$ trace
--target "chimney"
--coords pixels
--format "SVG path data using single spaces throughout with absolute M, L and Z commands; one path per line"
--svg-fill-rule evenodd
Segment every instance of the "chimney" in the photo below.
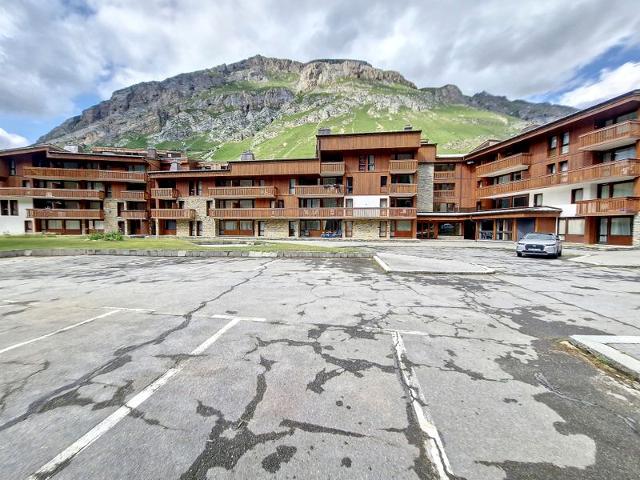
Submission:
M 242 161 L 251 161 L 255 160 L 255 157 L 253 152 L 249 150 L 247 150 L 241 154 L 240 159 Z
M 331 128 L 324 127 L 319 129 L 318 128 L 317 134 L 320 135 L 330 135 L 331 133 Z
M 157 151 L 155 147 L 148 147 L 147 150 L 147 158 L 157 158 Z
M 413 128 L 411 124 L 406 124 L 404 127 L 404 131 L 411 131 Z
M 65 145 L 63 149 L 68 152 L 73 153 L 78 153 L 79 151 L 79 146 L 77 145 Z

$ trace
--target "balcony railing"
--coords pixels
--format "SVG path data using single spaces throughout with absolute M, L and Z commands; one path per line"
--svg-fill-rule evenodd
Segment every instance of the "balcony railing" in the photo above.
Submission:
M 435 171 L 434 174 L 434 179 L 435 181 L 442 180 L 451 180 L 455 179 L 455 171 Z
M 161 199 L 176 199 L 178 196 L 178 191 L 174 188 L 151 188 L 151 197 Z
M 576 215 L 581 216 L 593 216 L 616 215 L 631 215 L 640 212 L 640 197 L 621 197 L 619 198 L 612 198 L 585 200 L 576 202 L 577 206 L 577 210 Z
M 99 190 L 77 189 L 61 189 L 39 188 L 17 187 L 6 187 L 4 188 L 0 188 L 0 197 L 24 197 L 41 198 L 64 199 L 78 199 L 101 200 L 104 198 L 104 192 Z
M 345 171 L 345 166 L 344 162 L 320 162 L 320 176 L 343 176 Z
M 299 197 L 309 197 L 313 198 L 326 197 L 339 197 L 344 196 L 344 189 L 342 185 L 312 185 L 308 186 L 296 186 L 294 192 L 295 195 Z
M 455 198 L 455 191 L 453 190 L 434 190 L 433 192 L 433 196 L 434 200 L 437 199 L 451 199 Z
M 146 191 L 129 191 L 125 190 L 116 195 L 115 196 L 119 199 L 127 201 L 148 201 L 148 195 Z
M 147 179 L 146 173 L 142 172 L 133 172 L 114 170 L 82 169 L 39 167 L 24 167 L 23 172 L 25 177 L 52 179 L 66 179 L 96 181 L 127 182 L 139 182 L 144 183 Z
M 207 192 L 209 197 L 238 199 L 245 198 L 275 198 L 277 190 L 275 186 L 252 186 L 248 187 L 218 187 L 208 188 Z
M 124 219 L 139 220 L 144 220 L 148 218 L 148 212 L 145 210 L 124 210 L 122 211 L 121 211 L 119 216 Z
M 519 154 L 508 156 L 476 167 L 476 173 L 478 177 L 490 177 L 525 169 L 531 166 L 532 154 L 528 153 L 519 153 Z
M 604 150 L 632 143 L 640 138 L 640 121 L 636 120 L 632 120 L 623 122 L 606 127 L 584 134 L 579 137 L 579 148 L 582 150 Z
M 389 195 L 406 195 L 411 196 L 417 194 L 417 184 L 405 184 L 393 183 L 388 186 Z
M 222 209 L 211 209 L 208 215 L 214 218 L 225 219 L 333 219 L 339 219 L 343 218 L 347 219 L 356 218 L 368 219 L 385 218 L 416 218 L 416 208 L 356 208 L 334 207 L 326 207 L 324 208 L 244 208 Z
M 104 211 L 96 209 L 27 209 L 27 218 L 42 219 L 81 219 L 104 220 Z
M 537 177 L 530 178 L 519 181 L 481 187 L 478 190 L 478 197 L 484 198 L 560 185 L 589 182 L 605 179 L 613 179 L 617 177 L 636 177 L 640 176 L 640 160 L 633 159 L 603 163 L 559 173 Z
M 411 159 L 406 160 L 390 160 L 389 165 L 389 172 L 392 174 L 411 174 L 417 171 L 418 164 L 417 160 Z
M 195 217 L 195 209 L 151 209 L 151 217 L 155 219 L 184 219 L 193 220 Z

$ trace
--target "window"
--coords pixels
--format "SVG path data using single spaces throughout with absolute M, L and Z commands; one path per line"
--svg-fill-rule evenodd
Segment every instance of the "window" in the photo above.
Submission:
M 456 204 L 454 203 L 434 203 L 434 211 L 437 212 L 455 212 L 456 208 Z
M 203 222 L 201 221 L 197 221 L 196 224 L 196 236 L 202 236 L 203 232 Z
M 612 236 L 619 235 L 630 236 L 632 229 L 631 225 L 632 223 L 632 217 L 611 217 L 611 229 L 610 233 Z
M 523 196 L 513 197 L 513 207 L 527 207 L 529 203 L 529 199 L 528 195 Z
M 562 135 L 561 150 L 561 154 L 565 154 L 569 152 L 569 148 L 570 136 L 569 132 L 564 132 Z
M 259 221 L 258 224 L 258 236 L 265 236 L 265 221 Z
M 384 189 L 386 189 L 388 176 L 381 176 L 380 179 L 380 184 L 381 190 Z
M 626 197 L 634 195 L 634 189 L 633 182 L 625 182 L 613 184 L 613 192 L 612 197 Z
M 15 159 L 9 159 L 9 175 L 12 176 L 16 176 L 16 164 Z
M 379 222 L 379 237 L 382 238 L 386 238 L 387 234 L 387 222 L 385 221 L 381 221 L 383 222 Z
M 379 200 L 379 204 L 380 208 L 387 208 L 388 206 L 388 199 L 386 198 L 382 198 Z
M 112 198 L 113 194 L 112 189 L 112 185 L 110 184 L 105 184 L 105 197 L 108 198 Z
M 374 155 L 368 155 L 367 164 L 367 170 L 370 171 L 374 171 L 375 169 L 375 159 Z
M 288 231 L 289 237 L 295 237 L 296 235 L 296 222 L 294 221 L 289 221 L 289 233 Z
M 240 222 L 240 230 L 245 231 L 253 231 L 253 222 L 249 220 L 250 221 L 245 220 Z
M 353 192 L 353 177 L 347 177 L 346 182 L 346 193 L 348 194 L 352 194 Z
M 541 193 L 534 195 L 534 206 L 538 207 L 543 205 L 543 194 Z
M 66 220 L 65 223 L 65 228 L 68 230 L 80 230 L 81 228 L 80 221 L 78 220 Z
M 366 171 L 366 157 L 364 156 L 360 156 L 359 159 L 358 169 L 361 173 L 362 172 Z
M 555 174 L 557 170 L 556 169 L 556 164 L 554 163 L 547 165 L 547 173 L 548 175 Z
M 561 240 L 565 240 L 567 221 L 566 219 L 559 219 L 558 222 L 558 233 Z
M 290 178 L 289 181 L 289 194 L 295 194 L 296 180 L 295 178 Z
M 189 184 L 189 195 L 192 196 L 200 196 L 202 193 L 202 181 L 190 181 Z
M 346 199 L 345 200 L 345 207 L 348 208 L 353 208 L 353 200 L 352 198 L 348 198 Z
M 18 205 L 18 200 L 0 200 L 0 215 L 5 216 L 19 216 Z
M 584 235 L 584 227 L 585 223 L 584 219 L 580 218 L 581 219 L 567 219 L 567 235 Z
M 455 188 L 455 183 L 435 183 L 433 189 L 434 187 L 434 191 L 453 191 Z
M 455 164 L 453 163 L 436 163 L 434 166 L 434 171 L 438 172 L 451 171 L 455 171 Z
M 165 220 L 165 224 L 164 226 L 165 230 L 176 230 L 176 221 L 174 220 Z
M 32 221 L 26 220 L 28 221 L 24 221 L 24 229 L 25 233 L 31 233 L 33 230 L 33 225 Z
M 569 168 L 568 168 L 569 166 L 568 161 L 563 161 L 559 163 L 560 171 L 561 172 L 567 172 Z
M 579 201 L 583 200 L 583 196 L 584 192 L 583 188 L 580 188 L 576 189 L 572 189 L 571 192 L 571 203 L 574 204 Z
M 551 136 L 548 140 L 548 156 L 553 156 L 557 154 L 557 150 L 558 140 L 557 136 Z
M 49 230 L 61 230 L 62 228 L 62 220 L 47 220 L 46 227 Z

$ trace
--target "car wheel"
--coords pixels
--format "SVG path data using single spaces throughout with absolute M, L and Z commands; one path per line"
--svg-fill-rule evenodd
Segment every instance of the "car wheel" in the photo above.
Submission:
M 553 259 L 557 259 L 558 258 L 558 254 L 553 254 L 548 256 Z
M 516 253 L 518 257 L 522 257 L 522 253 L 520 252 L 516 252 Z
M 561 257 L 562 255 L 562 250 L 559 250 L 557 254 L 557 257 Z

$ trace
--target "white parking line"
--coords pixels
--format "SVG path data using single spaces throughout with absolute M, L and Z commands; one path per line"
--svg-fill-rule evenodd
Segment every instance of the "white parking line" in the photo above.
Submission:
M 112 310 L 102 314 L 77 323 L 59 329 L 41 336 L 24 341 L 10 346 L 0 350 L 0 354 L 4 353 L 29 344 L 45 339 L 52 336 L 72 329 L 86 324 L 105 317 L 112 315 L 120 310 Z
M 409 393 L 411 405 L 418 422 L 420 428 L 426 436 L 425 443 L 425 447 L 427 455 L 434 466 L 440 480 L 447 480 L 453 475 L 450 464 L 445 452 L 443 443 L 436 427 L 428 412 L 423 406 L 426 402 L 413 367 L 407 367 L 404 361 L 406 358 L 406 350 L 401 335 L 396 331 L 392 333 L 393 340 L 397 358 L 403 381 Z
M 49 478 L 55 474 L 58 467 L 62 464 L 69 461 L 79 453 L 88 447 L 116 425 L 151 396 L 156 391 L 165 384 L 174 376 L 184 369 L 189 359 L 168 370 L 108 417 L 55 457 L 30 476 L 27 480 L 43 480 Z M 233 318 L 219 330 L 193 350 L 189 355 L 200 355 L 219 339 L 227 331 L 240 322 L 241 318 Z

